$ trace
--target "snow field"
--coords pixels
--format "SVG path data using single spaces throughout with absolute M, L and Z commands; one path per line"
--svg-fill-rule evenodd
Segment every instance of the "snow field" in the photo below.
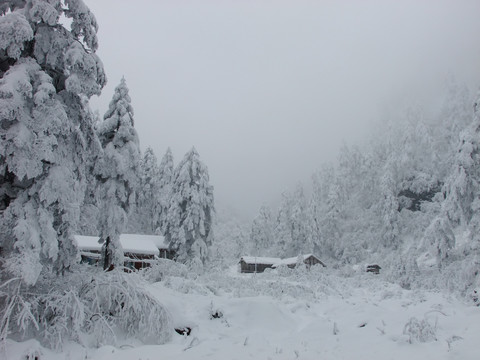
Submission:
M 172 341 L 164 345 L 150 346 L 128 341 L 118 347 L 104 346 L 97 349 L 85 349 L 76 344 L 67 344 L 62 353 L 57 354 L 41 347 L 34 341 L 19 343 L 9 341 L 6 348 L 7 359 L 20 360 L 29 349 L 40 349 L 43 359 L 54 360 L 68 358 L 72 360 L 89 359 L 95 360 L 212 359 L 382 359 L 473 359 L 479 359 L 478 342 L 480 338 L 480 308 L 465 303 L 449 295 L 438 292 L 410 291 L 386 282 L 379 276 L 364 274 L 348 278 L 329 274 L 315 282 L 308 274 L 305 283 L 301 283 L 302 273 L 293 272 L 289 277 L 273 273 L 248 275 L 230 273 L 202 276 L 195 279 L 171 276 L 160 282 L 148 285 L 149 291 L 165 305 L 171 313 L 176 328 L 191 327 L 190 336 L 173 335 Z M 435 340 L 420 342 L 404 333 L 405 326 L 412 317 L 420 322 L 425 319 L 434 331 Z M 301 291 L 296 294 L 290 290 L 302 285 L 306 288 L 321 289 L 320 282 L 328 283 L 330 292 L 306 296 Z M 285 290 L 283 294 L 272 290 L 275 284 Z M 230 283 L 231 287 L 225 286 L 214 288 L 213 282 L 221 284 Z M 224 315 L 218 318 L 210 317 L 215 313 Z

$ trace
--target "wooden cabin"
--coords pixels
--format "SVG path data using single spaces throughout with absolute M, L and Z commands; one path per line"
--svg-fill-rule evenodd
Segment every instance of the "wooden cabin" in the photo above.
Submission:
M 245 256 L 240 259 L 239 265 L 240 263 L 240 272 L 245 273 L 259 273 L 263 272 L 268 268 L 272 268 L 277 263 L 282 260 L 278 258 L 258 257 L 249 256 Z
M 128 234 L 120 234 L 120 240 L 124 253 L 124 267 L 134 270 L 138 270 L 149 266 L 159 258 L 173 258 L 173 252 L 169 251 L 168 246 L 165 242 L 163 236 Z M 75 239 L 81 256 L 81 262 L 93 265 L 97 265 L 101 258 L 101 254 L 102 244 L 98 243 L 100 237 L 75 235 Z
M 297 266 L 298 257 L 287 258 L 285 259 L 277 258 L 261 257 L 245 256 L 240 259 L 240 272 L 245 273 L 259 273 L 263 272 L 268 268 L 276 268 L 283 265 L 293 269 Z M 307 266 L 309 268 L 314 265 L 321 265 L 326 268 L 326 265 L 318 259 L 315 255 L 311 254 L 301 255 L 303 257 L 303 261 Z
M 381 269 L 381 267 L 379 265 L 375 264 L 373 265 L 367 265 L 366 272 L 370 272 L 375 274 L 379 274 Z
M 309 268 L 314 265 L 320 265 L 324 267 L 326 267 L 326 265 L 319 259 L 314 255 L 312 254 L 307 254 L 305 255 L 300 255 L 303 259 L 303 263 Z M 298 262 L 298 257 L 291 257 L 293 258 L 282 259 L 280 263 L 275 265 L 274 267 L 276 267 L 280 265 L 285 265 L 290 268 L 295 268 Z

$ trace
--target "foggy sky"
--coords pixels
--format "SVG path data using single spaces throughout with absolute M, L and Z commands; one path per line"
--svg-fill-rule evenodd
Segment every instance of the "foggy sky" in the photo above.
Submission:
M 326 162 L 335 160 L 342 143 L 354 144 L 367 137 L 373 124 L 387 114 L 402 110 L 409 103 L 429 105 L 437 98 L 448 74 L 475 90 L 480 84 L 480 20 L 480 1 L 454 0 L 377 1 L 237 0 L 161 0 L 155 1 L 85 0 L 99 22 L 99 55 L 107 71 L 108 83 L 99 99 L 92 99 L 91 105 L 103 115 L 122 76 L 126 78 L 135 113 L 135 126 L 139 134 L 142 150 L 151 145 L 160 160 L 169 145 L 177 163 L 192 146 L 196 147 L 203 162 L 208 166 L 217 204 L 237 209 L 241 215 L 252 218 L 262 203 L 269 203 L 300 181 L 307 183 L 312 172 Z

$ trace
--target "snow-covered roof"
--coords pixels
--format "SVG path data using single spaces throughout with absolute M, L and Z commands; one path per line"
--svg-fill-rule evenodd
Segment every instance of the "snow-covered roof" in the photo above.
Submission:
M 241 258 L 241 262 L 243 260 L 245 263 L 250 264 L 270 264 L 272 265 L 281 262 L 280 258 L 260 257 L 248 256 L 244 256 Z
M 271 265 L 275 267 L 282 265 L 295 265 L 297 262 L 298 256 L 289 258 L 282 259 L 278 258 L 262 257 L 247 256 L 243 256 L 240 260 L 248 264 L 267 264 Z M 311 254 L 299 255 L 302 257 L 304 262 L 307 259 L 312 256 L 319 260 L 315 255 Z
M 77 244 L 78 249 L 80 250 L 87 251 L 100 251 L 102 245 L 98 243 L 99 238 L 97 237 L 92 236 L 74 235 L 75 240 Z
M 124 240 L 126 242 L 135 242 L 139 240 L 142 241 L 151 241 L 157 248 L 158 249 L 168 249 L 168 245 L 165 241 L 165 240 L 164 236 L 156 235 L 150 235 L 128 234 L 121 234 L 120 237 L 120 241 L 122 242 L 122 246 L 123 246 L 125 250 L 125 246 L 123 244 Z
M 159 255 L 159 249 L 169 248 L 165 243 L 164 236 L 131 234 L 120 234 L 120 242 L 125 253 L 126 252 L 149 255 Z M 80 251 L 101 251 L 102 244 L 98 243 L 99 237 L 93 236 L 89 236 L 75 235 L 75 240 Z
M 289 265 L 296 264 L 298 259 L 298 256 L 289 258 L 283 259 L 281 259 L 280 263 L 276 264 L 277 266 L 280 265 Z M 300 255 L 302 258 L 303 256 L 303 261 L 304 261 L 310 257 L 312 256 L 316 257 L 312 254 L 308 254 L 304 255 Z

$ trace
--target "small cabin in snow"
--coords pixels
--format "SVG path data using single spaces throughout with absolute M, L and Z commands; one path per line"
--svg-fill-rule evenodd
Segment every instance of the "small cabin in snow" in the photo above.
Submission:
M 298 257 L 287 258 L 285 259 L 277 258 L 261 257 L 245 256 L 240 259 L 240 272 L 245 273 L 259 273 L 263 272 L 268 268 L 276 268 L 280 266 L 284 265 L 290 268 L 295 268 L 297 264 Z M 305 255 L 300 255 L 303 259 L 304 264 L 309 268 L 314 265 L 319 264 L 326 268 L 326 265 L 318 259 L 315 255 L 311 254 Z
M 326 267 L 326 265 L 319 259 L 314 255 L 312 254 L 308 254 L 304 255 L 300 255 L 302 261 L 303 258 L 303 263 L 309 268 L 314 265 L 322 265 L 320 266 Z M 279 263 L 273 266 L 277 267 L 281 265 L 285 265 L 290 268 L 295 268 L 298 262 L 298 257 L 291 257 L 293 258 L 282 259 L 280 263 Z
M 280 258 L 259 257 L 245 256 L 240 259 L 239 265 L 240 263 L 240 272 L 245 273 L 257 273 L 264 272 L 266 268 L 271 268 L 281 260 Z
M 120 234 L 120 240 L 124 253 L 125 260 L 124 267 L 132 269 L 141 269 L 149 266 L 159 258 L 172 258 L 173 254 L 168 249 L 168 245 L 164 243 L 164 236 L 129 234 Z M 81 256 L 81 262 L 96 265 L 101 260 L 101 254 L 102 244 L 99 243 L 99 237 L 93 236 L 89 236 L 75 235 L 75 239 Z

